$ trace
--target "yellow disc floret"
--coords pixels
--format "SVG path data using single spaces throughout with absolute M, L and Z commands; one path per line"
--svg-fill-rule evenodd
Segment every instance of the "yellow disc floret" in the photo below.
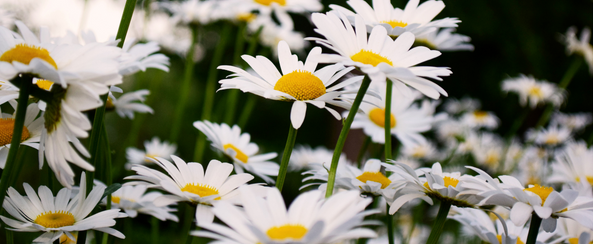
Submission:
M 444 183 L 444 187 L 448 188 L 449 186 L 456 187 L 459 182 L 459 180 L 448 176 L 444 176 L 446 177 L 443 177 Z M 430 189 L 432 189 L 431 188 L 428 183 L 429 182 L 426 182 L 423 184 L 425 188 Z
M 121 200 L 121 198 L 116 196 L 112 196 L 111 201 L 114 203 L 119 204 Z
M 55 212 L 49 211 L 41 214 L 37 216 L 34 222 L 46 228 L 57 228 L 74 225 L 76 221 L 74 217 L 70 212 L 61 210 Z
M 390 65 L 391 66 L 393 66 L 393 63 L 388 59 L 387 58 L 380 55 L 372 52 L 373 51 L 362 50 L 361 51 L 355 54 L 350 57 L 353 61 L 374 66 L 376 66 L 381 63 L 386 63 Z
M 57 65 L 53 59 L 49 54 L 49 51 L 41 47 L 37 47 L 32 45 L 22 44 L 18 44 L 13 48 L 9 49 L 0 56 L 0 61 L 3 61 L 11 63 L 15 61 L 28 65 L 33 58 L 39 58 L 45 61 L 57 69 Z
M 488 117 L 488 113 L 484 111 L 483 111 L 478 110 L 473 112 L 474 118 L 479 121 L 483 121 Z
M 268 229 L 266 233 L 271 240 L 299 240 L 303 238 L 306 234 L 308 230 L 307 229 L 307 228 L 299 224 L 284 224 L 286 225 L 279 226 L 275 226 Z
M 391 20 L 387 21 L 381 21 L 381 23 L 385 23 L 390 25 L 392 28 L 401 27 L 402 27 L 402 28 L 407 26 L 409 24 L 407 23 L 402 21 L 396 20 Z
M 593 176 L 586 176 L 586 180 L 589 184 L 593 186 Z M 580 177 L 576 177 L 576 182 L 580 182 L 581 181 Z
M 265 6 L 269 6 L 273 3 L 276 3 L 281 6 L 285 6 L 286 4 L 286 0 L 253 0 L 257 3 Z
M 370 111 L 369 116 L 370 120 L 377 125 L 384 128 L 385 126 L 385 109 L 375 108 L 374 109 Z M 391 114 L 390 123 L 390 128 L 392 128 L 396 126 L 397 122 L 393 114 Z
M 15 121 L 13 118 L 0 118 L 0 146 L 10 144 L 13 136 L 14 125 Z M 23 126 L 20 142 L 24 141 L 30 137 L 30 134 L 26 126 Z
M 317 77 L 308 71 L 298 70 L 282 76 L 277 82 L 274 87 L 275 90 L 283 92 L 289 94 L 297 100 L 303 101 L 304 100 L 312 100 L 326 94 L 326 88 L 322 81 Z
M 542 98 L 544 97 L 543 92 L 540 87 L 536 86 L 533 86 L 528 90 L 528 94 L 531 96 L 533 96 L 541 99 Z
M 524 191 L 529 191 L 534 193 L 540 197 L 542 201 L 542 207 L 547 197 L 555 190 L 551 187 L 549 187 L 541 186 L 537 184 L 536 184 L 532 186 L 532 187 L 524 189 Z
M 249 156 L 248 156 L 239 149 L 232 144 L 225 144 L 223 147 L 226 152 L 229 148 L 233 150 L 234 150 L 236 154 L 235 157 L 238 160 L 244 163 L 248 163 Z
M 38 79 L 36 82 L 36 85 L 40 88 L 45 90 L 50 91 L 52 86 L 54 83 L 54 82 L 47 80 L 42 79 Z
M 497 235 L 497 238 L 500 244 L 502 244 L 502 237 L 501 235 Z M 520 240 L 522 239 L 518 238 L 517 239 L 516 244 L 524 244 L 524 242 Z
M 369 181 L 377 182 L 381 184 L 381 189 L 384 189 L 391 184 L 391 180 L 390 180 L 384 175 L 380 172 L 365 172 L 355 178 L 365 183 Z
M 189 183 L 184 186 L 181 190 L 181 191 L 188 192 L 198 195 L 201 197 L 205 197 L 213 195 L 218 195 L 219 193 L 217 189 L 211 186 L 205 184 L 193 183 Z M 218 197 L 213 200 L 219 200 L 222 198 Z

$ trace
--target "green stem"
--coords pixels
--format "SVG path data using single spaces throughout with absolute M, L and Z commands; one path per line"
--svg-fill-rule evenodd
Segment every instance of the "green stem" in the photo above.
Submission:
M 531 110 L 530 106 L 525 106 L 522 113 L 519 118 L 515 119 L 513 124 L 511 128 L 506 136 L 506 141 L 509 142 L 516 134 L 519 129 L 520 129 Z
M 183 220 L 183 223 L 182 230 L 181 234 L 185 236 L 185 239 L 178 243 L 191 243 L 192 238 L 193 237 L 189 234 L 191 229 L 193 221 L 195 217 L 196 206 L 193 205 L 189 203 L 185 205 L 185 209 L 184 213 L 185 217 Z
M 152 244 L 158 244 L 159 242 L 159 228 L 160 220 L 155 217 L 152 217 L 151 220 L 151 240 Z
M 293 149 L 295 144 L 297 132 L 297 128 L 296 130 L 290 123 L 289 130 L 289 131 L 281 162 L 280 168 L 277 179 L 276 184 L 276 186 L 279 190 L 281 193 L 285 180 L 287 171 L 290 158 Z
M 112 160 L 111 153 L 108 136 L 106 130 L 105 125 L 103 125 L 102 133 L 101 137 L 105 154 L 102 161 L 105 163 L 102 166 L 103 171 L 104 181 L 107 186 L 111 186 L 113 182 L 112 181 Z M 106 202 L 106 209 L 111 209 L 112 201 L 112 194 L 108 194 Z M 109 234 L 103 232 L 102 244 L 108 244 Z
M 532 214 L 532 218 L 529 230 L 527 239 L 526 244 L 535 244 L 536 242 L 537 237 L 542 220 L 534 211 Z
M 194 70 L 195 63 L 193 58 L 196 44 L 198 40 L 197 34 L 198 34 L 198 25 L 191 25 L 192 35 L 192 41 L 189 49 L 186 55 L 185 61 L 185 65 L 183 81 L 181 85 L 179 102 L 177 104 L 176 109 L 174 114 L 170 140 L 172 143 L 176 143 L 181 130 L 181 126 L 183 121 L 184 113 L 188 98 L 191 91 L 191 82 L 193 78 Z
M 388 242 L 390 244 L 394 244 L 394 231 L 393 220 L 393 216 L 389 214 L 387 214 L 387 224 Z M 387 202 L 386 208 L 389 209 L 389 205 Z
M 214 102 L 214 96 L 216 92 L 216 82 L 218 70 L 217 68 L 221 62 L 225 49 L 225 44 L 230 32 L 230 24 L 224 24 L 221 33 L 219 42 L 218 42 L 214 52 L 213 57 L 210 63 L 209 71 L 206 83 L 206 87 L 204 93 L 204 103 L 202 113 L 200 120 L 205 121 L 210 121 Z M 206 140 L 206 136 L 202 133 L 200 133 L 197 138 L 195 151 L 194 152 L 194 158 L 193 156 L 195 162 L 201 162 L 203 157 L 204 151 L 207 145 Z
M 24 74 L 20 74 L 11 80 L 11 83 L 19 83 L 21 84 L 19 92 L 18 103 L 16 110 L 16 117 L 14 123 L 13 132 L 10 147 L 6 161 L 5 166 L 0 179 L 0 203 L 2 203 L 6 194 L 7 188 L 9 187 L 10 175 L 14 175 L 17 154 L 21 141 L 22 130 L 23 130 L 29 98 L 29 90 L 32 85 L 32 80 L 33 76 Z
M 572 79 L 578 70 L 582 62 L 582 58 L 578 58 L 573 61 L 573 62 L 563 77 L 561 81 L 558 86 L 559 89 L 566 89 L 566 88 L 570 83 Z M 544 126 L 548 121 L 554 109 L 554 105 L 550 104 L 548 104 L 546 108 L 535 127 L 537 128 L 540 127 Z
M 6 238 L 7 244 L 13 244 L 14 242 L 13 231 L 11 231 L 7 229 L 6 230 Z
M 24 146 L 26 147 L 20 147 L 16 158 L 16 169 L 14 169 L 14 173 L 10 175 L 9 176 L 8 180 L 9 180 L 8 184 L 11 185 L 15 185 L 16 181 L 17 181 L 24 164 L 24 160 L 28 147 Z
M 263 26 L 260 26 L 257 31 L 253 34 L 249 42 L 249 45 L 247 53 L 248 55 L 252 55 L 253 56 L 258 45 L 258 40 L 261 33 L 263 29 Z
M 240 91 L 236 89 L 233 89 L 228 92 L 226 111 L 225 117 L 224 118 L 224 122 L 230 125 L 233 123 L 236 110 L 237 101 Z M 246 24 L 247 23 L 241 22 L 237 33 L 233 58 L 233 64 L 234 64 L 240 67 L 240 63 L 241 61 L 240 57 L 244 50 L 245 38 L 244 39 L 245 34 Z
M 364 156 L 372 140 L 371 137 L 367 136 L 366 137 L 362 145 L 358 155 L 357 158 L 357 166 L 358 168 L 362 168 L 362 162 L 364 158 Z
M 385 146 L 385 160 L 386 162 L 392 158 L 391 135 L 391 108 L 392 94 L 392 90 L 393 82 L 387 78 L 386 83 L 387 81 L 386 88 L 386 94 L 384 114 L 384 124 Z
M 334 151 L 331 164 L 329 173 L 326 194 L 326 198 L 330 197 L 333 193 L 338 163 L 340 157 L 347 137 L 352 123 L 356 114 L 358 111 L 363 98 L 366 93 L 371 82 L 370 78 L 367 76 L 365 76 L 357 94 L 347 117 L 344 123 Z
M 451 207 L 451 203 L 445 201 L 441 201 L 441 204 L 439 208 L 439 211 L 435 220 L 430 234 L 428 239 L 427 244 L 437 244 L 441 234 L 443 232 L 443 228 L 448 214 Z

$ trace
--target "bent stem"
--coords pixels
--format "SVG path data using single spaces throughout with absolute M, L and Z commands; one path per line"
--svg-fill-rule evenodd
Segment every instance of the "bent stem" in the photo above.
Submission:
M 371 81 L 369 77 L 365 76 L 346 119 L 344 123 L 334 151 L 329 172 L 326 193 L 326 198 L 329 198 L 333 193 L 338 163 L 341 154 L 347 137 L 352 123 L 357 112 L 369 86 Z
M 387 78 L 386 83 L 387 81 L 386 88 L 386 92 L 384 120 L 385 150 L 385 160 L 386 162 L 391 159 L 392 159 L 391 138 L 391 110 L 392 90 L 393 82 Z
M 388 231 L 387 229 L 388 235 L 388 243 L 390 244 L 394 244 L 394 233 L 393 220 L 393 216 L 389 214 L 387 214 L 387 225 Z M 390 209 L 388 208 L 390 207 L 388 203 L 386 203 L 386 209 Z
M 570 83 L 572 79 L 578 70 L 582 62 L 582 58 L 577 58 L 571 65 L 563 77 L 561 81 L 558 86 L 559 89 L 565 89 Z M 546 108 L 535 127 L 536 128 L 541 127 L 547 123 L 553 111 L 554 107 L 554 105 L 550 104 L 548 104 Z
M 193 58 L 197 41 L 198 26 L 194 24 L 195 25 L 191 25 L 192 37 L 192 41 L 189 49 L 186 55 L 184 73 L 183 80 L 180 91 L 181 93 L 178 104 L 177 104 L 174 116 L 174 120 L 171 129 L 171 135 L 170 140 L 172 143 L 176 143 L 180 132 L 181 124 L 183 120 L 183 113 L 185 109 L 190 92 L 191 84 L 193 77 L 195 62 Z
M 542 220 L 534 211 L 532 214 L 532 218 L 529 230 L 527 239 L 526 244 L 535 244 L 536 242 L 537 237 Z
M 293 127 L 291 123 L 290 126 L 288 135 L 280 167 L 276 183 L 276 186 L 279 190 L 281 192 L 285 181 L 288 165 L 292 151 L 294 147 L 296 139 L 297 131 L 298 130 Z
M 446 201 L 441 201 L 441 204 L 439 208 L 439 211 L 435 220 L 430 234 L 428 239 L 427 244 L 437 244 L 441 234 L 443 230 L 444 224 L 447 218 L 447 216 L 451 207 L 451 203 Z

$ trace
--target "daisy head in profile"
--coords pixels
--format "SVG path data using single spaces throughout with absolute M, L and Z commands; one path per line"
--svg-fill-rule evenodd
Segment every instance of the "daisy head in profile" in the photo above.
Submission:
M 0 217 L 5 224 L 11 227 L 13 231 L 26 232 L 46 232 L 32 241 L 36 243 L 52 243 L 64 234 L 71 240 L 76 240 L 75 234 L 79 231 L 90 230 L 95 230 L 107 233 L 122 239 L 126 237 L 117 230 L 110 228 L 116 224 L 115 218 L 127 217 L 126 214 L 121 213 L 119 209 L 114 209 L 102 211 L 91 216 L 87 217 L 99 202 L 105 190 L 105 186 L 94 186 L 87 198 L 86 193 L 86 179 L 84 171 L 81 176 L 80 190 L 78 194 L 71 198 L 72 190 L 67 188 L 62 188 L 55 197 L 47 186 L 40 186 L 37 194 L 29 184 L 25 183 L 23 185 L 26 192 L 26 196 L 21 196 L 14 188 L 10 187 L 6 198 L 2 206 L 14 219 L 1 216 Z
M 37 103 L 31 103 L 27 108 L 25 119 L 20 142 L 24 145 L 37 149 L 39 148 L 39 142 L 44 120 L 43 117 L 38 117 L 40 110 Z M 6 163 L 7 158 L 13 134 L 16 113 L 12 115 L 0 113 L 0 168 L 3 169 Z M 16 101 L 13 100 L 9 103 L 16 108 Z
M 521 74 L 519 77 L 506 79 L 502 84 L 502 90 L 506 92 L 516 92 L 519 96 L 521 106 L 526 106 L 528 102 L 533 109 L 539 104 L 550 103 L 558 107 L 564 100 L 564 91 L 555 84 L 545 81 L 536 80 L 533 76 L 528 76 Z
M 282 41 L 278 43 L 278 55 L 281 71 L 278 70 L 270 60 L 262 56 L 253 57 L 248 55 L 241 56 L 253 69 L 256 74 L 251 74 L 237 67 L 224 65 L 217 68 L 235 73 L 227 79 L 220 80 L 221 87 L 219 90 L 236 89 L 258 95 L 268 99 L 293 102 L 292 110 L 290 115 L 292 126 L 296 129 L 300 128 L 305 118 L 307 104 L 327 110 L 337 119 L 341 119 L 340 113 L 325 105 L 330 104 L 348 109 L 351 105 L 350 99 L 340 96 L 346 93 L 342 88 L 355 82 L 362 80 L 362 77 L 352 77 L 336 84 L 337 81 L 354 68 L 345 68 L 340 64 L 334 64 L 318 69 L 317 68 L 319 62 L 318 57 L 321 52 L 320 46 L 313 48 L 304 62 L 298 60 L 297 56 L 292 54 L 286 42 Z
M 374 26 L 367 39 L 367 31 L 363 19 L 359 15 L 354 16 L 354 29 L 348 18 L 342 14 L 330 12 L 326 14 L 316 13 L 312 14 L 312 20 L 316 27 L 315 31 L 326 38 L 308 38 L 334 51 L 337 54 L 321 54 L 318 62 L 327 63 L 340 63 L 346 66 L 354 66 L 367 74 L 372 81 L 385 82 L 387 78 L 394 82 L 394 87 L 406 94 L 411 94 L 411 87 L 434 99 L 438 99 L 441 94 L 447 96 L 446 90 L 426 78 L 442 80 L 441 76 L 448 76 L 452 73 L 447 67 L 417 66 L 418 64 L 440 56 L 441 52 L 422 46 L 412 48 L 415 40 L 415 35 L 407 31 L 394 40 L 387 34 L 387 30 L 382 26 Z

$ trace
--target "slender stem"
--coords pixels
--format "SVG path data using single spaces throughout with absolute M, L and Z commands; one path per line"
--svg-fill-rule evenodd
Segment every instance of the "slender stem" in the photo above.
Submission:
M 523 111 L 519 118 L 515 119 L 513 124 L 506 137 L 507 142 L 509 142 L 516 134 L 519 129 L 520 129 L 531 110 L 531 107 L 529 106 L 525 106 L 523 109 Z
M 386 88 L 386 94 L 384 114 L 384 124 L 385 146 L 385 160 L 386 162 L 392 158 L 391 135 L 391 108 L 392 94 L 392 90 L 393 82 L 387 78 L 386 83 L 387 81 Z
M 104 164 L 102 165 L 104 181 L 107 186 L 112 185 L 112 160 L 111 153 L 108 136 L 106 130 L 104 123 L 103 125 L 101 139 L 105 153 L 103 159 Z M 111 209 L 112 201 L 112 194 L 108 194 L 106 202 L 106 209 Z M 103 233 L 102 244 L 108 244 L 109 234 L 107 233 Z
M 189 203 L 185 205 L 185 210 L 184 212 L 185 218 L 183 219 L 183 223 L 182 230 L 181 234 L 185 236 L 185 239 L 178 243 L 191 243 L 192 236 L 189 234 L 192 226 L 193 221 L 195 217 L 196 206 L 194 206 Z
M 387 224 L 388 242 L 390 244 L 394 244 L 394 231 L 393 220 L 393 216 L 389 214 L 386 215 L 387 219 Z M 389 209 L 389 205 L 387 202 L 386 208 Z
M 290 123 L 289 130 L 289 131 L 281 162 L 280 168 L 277 179 L 276 184 L 276 186 L 279 190 L 281 192 L 285 181 L 286 175 L 291 154 L 295 144 L 297 132 L 297 128 L 296 130 Z
M 13 235 L 14 235 L 13 231 L 11 231 L 7 229 L 6 230 L 6 238 L 7 244 L 12 244 L 14 243 L 14 239 Z
M 362 145 L 358 155 L 357 158 L 357 167 L 360 168 L 362 167 L 362 162 L 364 158 L 364 156 L 372 140 L 371 137 L 367 136 L 366 137 Z
M 535 244 L 539 231 L 539 230 L 542 220 L 534 211 L 532 214 L 532 218 L 529 230 L 527 239 L 526 244 Z
M 29 96 L 29 90 L 32 85 L 32 80 L 33 76 L 21 74 L 16 76 L 10 83 L 19 83 L 21 84 L 19 92 L 18 103 L 16 110 L 16 117 L 14 123 L 13 132 L 10 147 L 2 175 L 0 179 L 0 203 L 3 202 L 8 186 L 9 188 L 10 175 L 15 174 L 15 161 L 21 141 L 22 132 L 24 125 Z
M 25 146 L 26 147 L 20 147 L 18 152 L 17 155 L 16 162 L 16 166 L 17 168 L 13 170 L 15 172 L 14 173 L 10 175 L 8 180 L 9 180 L 8 184 L 10 185 L 14 185 L 18 179 L 19 176 L 24 164 L 24 160 L 25 156 L 28 153 L 25 151 L 29 150 L 29 148 Z M 51 171 L 50 169 L 50 174 L 53 178 L 53 175 L 51 175 Z M 49 188 L 53 190 L 51 187 Z
M 448 214 L 451 207 L 451 203 L 445 201 L 441 201 L 441 204 L 439 208 L 439 211 L 435 220 L 430 234 L 428 239 L 427 244 L 437 244 L 443 229 Z
M 256 49 L 258 45 L 258 40 L 261 33 L 263 29 L 263 25 L 258 28 L 258 29 L 252 36 L 249 42 L 249 45 L 247 53 L 249 55 L 254 55 Z
M 245 38 L 245 31 L 246 23 L 241 22 L 238 29 L 235 44 L 233 59 L 233 64 L 240 66 L 241 59 L 240 58 L 244 50 Z M 230 125 L 233 123 L 237 105 L 237 101 L 240 91 L 236 89 L 233 89 L 228 92 L 226 111 L 226 113 L 224 118 L 224 122 Z
M 183 81 L 181 85 L 180 92 L 181 93 L 174 114 L 170 140 L 174 143 L 177 141 L 179 134 L 181 130 L 181 126 L 185 109 L 189 95 L 191 91 L 191 82 L 193 78 L 195 62 L 193 57 L 195 51 L 195 47 L 198 40 L 197 34 L 198 34 L 198 25 L 191 25 L 192 35 L 192 42 L 188 51 L 186 55 L 185 61 L 185 65 Z
M 326 198 L 330 197 L 333 193 L 338 163 L 340 157 L 347 137 L 352 123 L 361 103 L 363 98 L 367 91 L 371 81 L 369 77 L 365 76 L 357 94 L 347 117 L 345 121 L 336 145 L 333 155 L 329 173 L 326 194 Z
M 212 109 L 214 102 L 214 96 L 216 92 L 216 82 L 218 70 L 217 68 L 221 62 L 222 58 L 224 54 L 226 41 L 228 38 L 230 31 L 230 24 L 224 24 L 221 32 L 220 39 L 216 47 L 214 52 L 213 57 L 210 63 L 209 71 L 206 83 L 206 87 L 204 93 L 204 103 L 202 113 L 200 119 L 201 121 L 211 120 Z M 203 157 L 204 151 L 207 145 L 206 140 L 206 136 L 202 133 L 200 133 L 197 138 L 196 145 L 193 157 L 195 162 L 201 162 Z
M 573 61 L 573 62 L 563 77 L 561 81 L 558 86 L 558 88 L 563 89 L 565 89 L 570 83 L 572 79 L 578 70 L 582 62 L 582 58 L 578 58 Z M 535 127 L 537 128 L 540 127 L 544 126 L 548 121 L 554 109 L 554 107 L 552 104 L 548 104 L 546 108 Z
M 151 240 L 152 244 L 158 244 L 159 242 L 159 228 L 160 220 L 155 217 L 152 217 L 151 220 Z

